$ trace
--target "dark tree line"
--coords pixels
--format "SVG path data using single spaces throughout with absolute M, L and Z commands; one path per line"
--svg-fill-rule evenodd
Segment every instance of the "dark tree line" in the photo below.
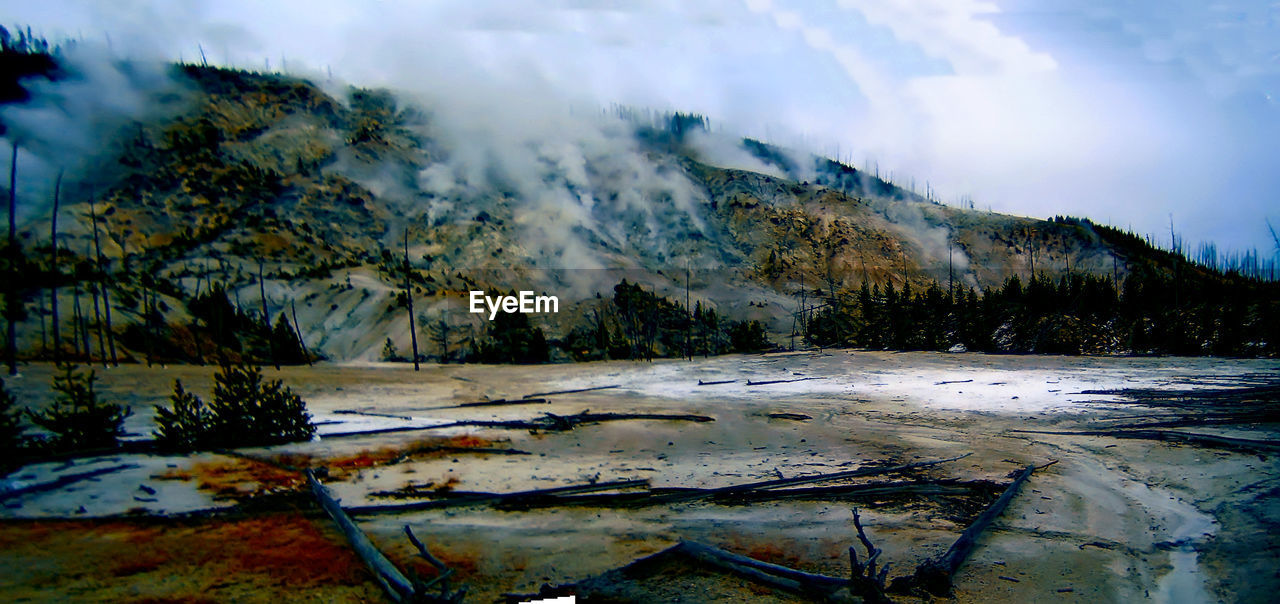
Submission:
M 987 352 L 1072 354 L 1113 353 L 1242 356 L 1273 356 L 1280 351 L 1280 285 L 1225 279 L 1198 280 L 1194 284 L 1142 265 L 1134 269 L 1118 288 L 1112 277 L 1073 273 L 1055 278 L 1042 274 L 1024 282 L 1015 275 L 1000 287 L 986 289 L 980 294 L 971 288 L 950 295 L 936 283 L 917 293 L 908 285 L 900 287 L 863 284 L 854 294 L 839 296 L 816 311 L 806 325 L 805 335 L 811 344 L 899 350 L 946 350 L 958 344 L 970 350 Z
M 756 352 L 773 348 L 766 336 L 764 326 L 757 321 L 724 320 L 714 309 L 697 302 L 691 314 L 684 305 L 644 289 L 640 284 L 630 283 L 624 279 L 614 289 L 614 296 L 609 299 L 599 298 L 580 323 L 571 329 L 559 344 L 569 356 L 577 361 L 612 359 L 647 359 L 696 355 L 712 355 L 739 352 Z

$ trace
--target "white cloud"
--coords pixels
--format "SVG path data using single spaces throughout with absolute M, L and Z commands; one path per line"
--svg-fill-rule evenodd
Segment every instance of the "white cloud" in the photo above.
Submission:
M 789 144 L 805 141 L 819 151 L 878 160 L 882 168 L 928 180 L 945 194 L 969 194 L 998 209 L 1044 216 L 1062 212 L 1101 216 L 1123 206 L 1138 230 L 1158 232 L 1170 209 L 1191 216 L 1187 223 L 1210 225 L 1219 200 L 1227 198 L 1246 215 L 1231 225 L 1190 235 L 1263 245 L 1268 235 L 1257 226 L 1280 187 L 1258 158 L 1280 154 L 1280 106 L 1267 98 L 1280 98 L 1280 39 L 1274 5 L 1243 0 L 1118 3 L 1107 0 L 834 0 L 783 4 L 766 0 L 652 1 L 569 0 L 547 3 L 490 0 L 423 2 L 388 0 L 373 5 L 332 0 L 263 3 L 250 1 L 101 3 L 68 0 L 9 6 L 10 19 L 30 23 L 45 31 L 98 38 L 108 29 L 117 49 L 135 47 L 191 59 L 201 42 L 212 60 L 250 67 L 287 62 L 365 85 L 388 84 L 447 96 L 451 86 L 502 99 L 493 110 L 519 111 L 524 104 L 563 103 L 589 113 L 612 102 L 707 113 L 716 127 Z

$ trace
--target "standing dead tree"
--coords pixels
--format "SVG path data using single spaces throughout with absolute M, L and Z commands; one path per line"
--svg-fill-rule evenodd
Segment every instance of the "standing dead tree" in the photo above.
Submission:
M 258 282 L 260 291 L 262 320 L 265 329 L 268 335 L 267 339 L 272 363 L 276 370 L 280 369 L 279 357 L 277 353 L 275 339 L 271 333 L 271 325 L 265 290 L 263 262 L 260 258 L 258 264 Z
M 409 327 L 411 339 L 414 368 L 415 372 L 420 370 L 420 361 L 414 314 L 412 285 L 410 277 L 411 269 L 408 253 L 408 245 L 409 229 L 406 227 L 404 234 L 403 247 L 403 267 L 405 278 L 405 294 L 408 311 Z
M 3 310 L 7 323 L 6 359 L 9 375 L 17 375 L 16 352 L 16 310 L 18 306 L 16 287 L 18 282 L 17 265 L 19 258 L 16 230 L 16 162 L 18 146 L 15 138 L 11 146 L 11 166 L 9 184 L 8 228 L 8 262 L 10 271 L 4 291 Z
M 99 218 L 97 213 L 95 200 L 90 197 L 90 212 L 94 250 L 94 255 L 97 278 L 97 287 L 100 293 L 103 309 L 103 316 L 105 323 L 102 330 L 105 334 L 112 366 L 118 366 L 118 361 L 113 330 L 110 298 L 108 288 L 106 265 L 102 251 L 98 224 Z
M 51 270 L 52 274 L 50 290 L 50 297 L 51 325 L 53 348 L 53 360 L 55 364 L 61 362 L 61 328 L 58 308 L 57 287 L 61 276 L 58 261 L 59 246 L 57 236 L 57 220 L 59 211 L 60 189 L 63 174 L 60 169 L 55 184 L 51 217 Z

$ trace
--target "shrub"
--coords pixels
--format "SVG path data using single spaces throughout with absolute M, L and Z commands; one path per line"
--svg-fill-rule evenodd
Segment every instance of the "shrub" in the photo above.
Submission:
M 85 374 L 80 372 L 75 365 L 66 364 L 58 366 L 61 374 L 54 377 L 52 386 L 56 393 L 54 403 L 50 409 L 38 413 L 28 412 L 30 421 L 52 433 L 48 443 L 54 450 L 77 450 L 115 448 L 123 431 L 123 422 L 131 413 L 130 409 L 118 404 L 100 402 L 94 387 L 96 376 L 92 370 Z
M 21 423 L 20 413 L 16 408 L 17 402 L 15 398 L 5 386 L 4 382 L 0 378 L 0 474 L 11 468 L 24 443 L 23 434 L 25 430 Z
M 214 378 L 213 400 L 207 407 L 199 397 L 184 390 L 176 380 L 171 409 L 158 409 L 156 419 L 158 426 L 155 434 L 162 447 L 177 450 L 263 446 L 310 439 L 316 432 L 303 400 L 278 380 L 265 382 L 260 368 L 224 364 Z
M 166 448 L 181 450 L 194 450 L 205 448 L 212 425 L 212 414 L 197 396 L 185 390 L 179 380 L 175 380 L 174 392 L 171 396 L 172 408 L 157 407 L 155 421 L 159 425 L 155 433 L 158 441 Z

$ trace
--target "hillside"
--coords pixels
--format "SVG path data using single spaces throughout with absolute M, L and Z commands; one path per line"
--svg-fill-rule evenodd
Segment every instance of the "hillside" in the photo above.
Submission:
M 560 313 L 531 317 L 551 341 L 565 339 L 593 317 L 607 336 L 600 310 L 623 278 L 683 306 L 688 279 L 690 306 L 715 310 L 720 318 L 761 321 L 774 344 L 813 334 L 808 306 L 853 298 L 864 284 L 923 292 L 934 286 L 955 295 L 1005 287 L 1010 276 L 1031 282 L 1089 275 L 1124 283 L 1136 270 L 1186 291 L 1239 286 L 1266 300 L 1270 285 L 1199 266 L 1130 235 L 1080 219 L 1041 220 L 945 206 L 845 164 L 710 132 L 703 117 L 678 114 L 655 117 L 622 110 L 583 117 L 550 113 L 536 128 L 520 123 L 520 115 L 464 123 L 426 99 L 404 99 L 389 91 L 319 85 L 304 79 L 186 64 L 170 66 L 166 85 L 137 93 L 163 110 L 138 114 L 103 133 L 92 162 L 64 168 L 58 224 L 60 268 L 53 270 L 50 199 L 20 195 L 24 312 L 18 330 L 19 348 L 26 357 L 48 357 L 52 341 L 48 290 L 56 284 L 63 325 L 71 320 L 77 349 L 106 351 L 86 325 L 110 321 L 97 296 L 107 297 L 115 312 L 112 334 L 134 359 L 200 360 L 228 347 L 227 325 L 237 325 L 252 337 L 231 347 L 248 356 L 289 346 L 294 362 L 311 354 L 337 360 L 379 360 L 389 339 L 402 355 L 410 349 L 404 283 L 410 280 L 423 355 L 476 352 L 488 322 L 466 311 L 466 291 L 534 290 L 560 296 Z M 74 83 L 76 70 L 23 65 L 38 77 Z M 1249 307 L 1256 323 L 1274 331 L 1274 309 Z M 1273 337 L 1227 353 L 1272 354 Z M 8 93 L 9 108 L 41 102 L 43 97 Z M 1117 352 L 1132 348 L 1101 343 L 1088 351 Z M 30 139 L 20 144 L 19 156 L 42 145 Z M 31 179 L 19 162 L 18 180 Z

